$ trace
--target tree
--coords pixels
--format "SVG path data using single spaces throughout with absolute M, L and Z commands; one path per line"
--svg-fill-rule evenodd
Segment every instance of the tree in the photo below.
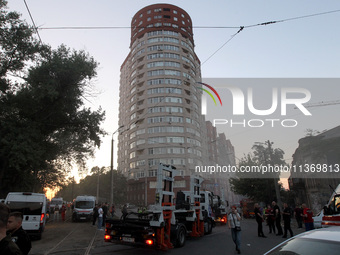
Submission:
M 248 197 L 253 200 L 261 202 L 269 203 L 276 199 L 275 193 L 275 187 L 273 179 L 276 180 L 279 178 L 279 173 L 274 173 L 263 175 L 262 172 L 258 173 L 245 173 L 237 172 L 237 178 L 231 178 L 230 182 L 232 190 L 237 193 Z M 246 167 L 256 169 L 261 169 L 262 166 L 286 165 L 286 164 L 283 158 L 284 154 L 284 151 L 278 148 L 273 149 L 271 141 L 266 141 L 266 143 L 255 143 L 252 148 L 253 152 L 252 154 L 250 153 L 242 158 L 239 163 L 239 169 Z M 278 184 L 280 191 L 281 189 L 281 184 Z
M 71 201 L 79 195 L 91 195 L 96 196 L 97 192 L 97 187 L 98 175 L 99 177 L 99 193 L 98 202 L 105 202 L 109 201 L 110 195 L 111 176 L 111 172 L 108 167 L 100 167 L 102 168 L 96 167 L 92 168 L 94 174 L 89 175 L 80 180 L 79 184 L 75 184 L 72 179 L 66 184 L 62 188 L 57 195 L 63 197 L 67 201 Z M 127 183 L 127 179 L 121 174 L 114 170 L 114 204 L 122 204 L 126 202 Z
M 91 81 L 96 75 L 97 62 L 85 52 L 72 50 L 63 45 L 54 50 L 47 46 L 39 46 L 32 36 L 32 29 L 19 20 L 19 15 L 15 13 L 9 13 L 5 11 L 6 1 L 0 0 L 0 28 L 3 35 L 0 41 L 1 52 L 0 89 L 0 195 L 4 196 L 8 191 L 41 191 L 46 187 L 53 187 L 62 183 L 65 176 L 74 164 L 83 165 L 87 158 L 93 155 L 94 148 L 100 146 L 100 137 L 106 133 L 99 126 L 104 119 L 105 113 L 100 109 L 94 111 L 84 106 L 84 100 L 91 92 Z

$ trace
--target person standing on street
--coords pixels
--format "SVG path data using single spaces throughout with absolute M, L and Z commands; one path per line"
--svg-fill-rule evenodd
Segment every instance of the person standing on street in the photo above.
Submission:
M 237 211 L 236 210 L 236 206 L 232 206 L 232 210 L 230 214 L 229 212 L 228 219 L 228 226 L 230 230 L 231 228 L 231 233 L 233 241 L 234 242 L 236 246 L 236 250 L 238 253 L 239 254 L 241 253 L 240 249 L 241 241 L 241 223 L 240 225 L 241 218 Z
M 64 203 L 63 204 L 61 208 L 61 213 L 62 221 L 65 222 L 66 214 L 66 207 Z
M 285 238 L 287 238 L 287 230 L 288 232 L 289 230 L 291 238 L 293 235 L 293 231 L 292 231 L 290 222 L 291 220 L 291 209 L 289 208 L 287 203 L 284 203 L 284 207 L 282 215 L 283 215 L 284 227 L 284 233 L 282 237 Z
M 0 203 L 0 247 L 1 255 L 22 255 L 22 253 L 18 246 L 12 241 L 10 235 L 6 235 L 7 225 L 10 212 L 10 208 L 3 203 Z
M 99 214 L 98 213 L 98 204 L 96 204 L 96 205 L 93 209 L 93 220 L 92 224 L 94 227 Z
M 23 216 L 21 212 L 11 212 L 9 216 L 7 226 L 7 234 L 11 236 L 11 240 L 15 243 L 16 243 L 24 255 L 27 255 L 31 249 L 32 245 L 31 246 L 31 241 L 28 235 L 25 230 L 23 230 L 22 226 Z
M 295 218 L 297 222 L 298 228 L 302 228 L 302 220 L 303 222 L 302 215 L 303 211 L 300 205 L 297 205 L 295 209 L 294 208 L 294 212 Z
M 275 220 L 273 212 L 273 208 L 272 210 L 271 205 L 269 205 L 268 203 L 267 208 L 265 212 L 265 216 L 266 216 L 269 229 L 269 233 L 274 233 L 275 235 L 275 223 L 274 225 Z
M 281 212 L 279 207 L 274 200 L 272 203 L 273 209 L 275 220 L 276 227 L 278 231 L 279 232 L 275 235 L 279 236 L 283 235 L 283 233 L 281 223 Z
M 98 219 L 97 226 L 98 230 L 104 230 L 102 229 L 103 219 L 103 210 L 101 205 L 99 203 L 98 208 Z
M 108 211 L 108 206 L 107 202 L 105 202 L 102 207 L 103 213 L 103 220 L 102 225 L 104 228 L 106 217 L 107 219 Z
M 123 208 L 122 209 L 122 216 L 125 220 L 125 216 L 126 217 L 128 213 L 127 208 L 128 207 L 127 204 L 124 204 Z
M 313 214 L 312 210 L 307 207 L 306 204 L 302 204 L 302 208 L 303 210 L 302 214 L 303 220 L 305 224 L 305 230 L 307 231 L 312 230 L 314 229 L 314 225 Z
M 59 206 L 57 205 L 55 205 L 54 212 L 54 221 L 59 221 Z
M 110 209 L 111 217 L 113 217 L 115 212 L 115 207 L 113 203 Z
M 258 237 L 262 237 L 266 238 L 266 237 L 263 232 L 263 229 L 262 224 L 264 220 L 258 203 L 255 203 L 254 206 L 255 207 L 254 211 L 256 219 L 256 221 L 258 225 Z

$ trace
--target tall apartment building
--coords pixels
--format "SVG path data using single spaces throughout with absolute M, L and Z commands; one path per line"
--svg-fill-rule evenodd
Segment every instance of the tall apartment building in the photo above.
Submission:
M 155 182 L 156 171 L 159 163 L 174 165 L 180 172 L 180 176 L 176 178 L 175 189 L 189 189 L 189 176 L 194 172 L 195 166 L 200 166 L 206 164 L 207 154 L 205 150 L 206 138 L 206 131 L 204 118 L 201 114 L 201 90 L 197 89 L 197 81 L 201 81 L 200 61 L 195 53 L 191 18 L 187 12 L 176 6 L 168 4 L 154 4 L 140 10 L 132 17 L 130 52 L 121 67 L 120 90 L 119 126 L 124 126 L 118 137 L 118 168 L 128 179 L 128 200 L 140 205 L 154 202 Z

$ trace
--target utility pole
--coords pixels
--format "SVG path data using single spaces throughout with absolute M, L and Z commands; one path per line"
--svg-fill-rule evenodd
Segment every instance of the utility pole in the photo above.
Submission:
M 277 199 L 277 203 L 280 208 L 282 208 L 282 203 L 281 199 L 279 186 L 278 183 L 278 178 L 275 177 L 273 178 L 274 182 L 275 191 Z M 265 143 L 267 144 L 269 152 L 270 160 L 270 164 L 273 164 L 272 159 L 272 149 L 270 140 L 267 140 Z
M 124 125 L 121 125 L 116 131 L 112 133 L 111 146 L 111 164 L 110 168 L 111 176 L 110 195 L 110 201 L 111 207 L 113 204 L 113 194 L 114 178 L 113 168 L 114 166 L 114 136 L 120 129 L 124 127 Z

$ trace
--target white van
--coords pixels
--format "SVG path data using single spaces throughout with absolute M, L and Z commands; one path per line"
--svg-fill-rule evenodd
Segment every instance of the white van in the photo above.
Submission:
M 41 239 L 42 233 L 44 230 L 46 222 L 46 212 L 47 200 L 45 194 L 26 192 L 12 192 L 8 194 L 5 203 L 8 205 L 12 213 L 17 211 L 22 212 L 23 216 L 23 221 L 22 226 L 25 231 L 30 235 L 36 236 L 39 239 Z
M 51 199 L 50 208 L 51 213 L 53 213 L 56 207 L 58 207 L 60 212 L 61 209 L 63 204 L 63 198 L 59 197 L 55 197 Z
M 72 216 L 72 220 L 73 222 L 81 220 L 84 221 L 88 221 L 92 219 L 93 215 L 93 210 L 95 206 L 96 202 L 96 197 L 92 196 L 83 195 L 81 196 L 77 196 L 74 202 L 73 212 Z

